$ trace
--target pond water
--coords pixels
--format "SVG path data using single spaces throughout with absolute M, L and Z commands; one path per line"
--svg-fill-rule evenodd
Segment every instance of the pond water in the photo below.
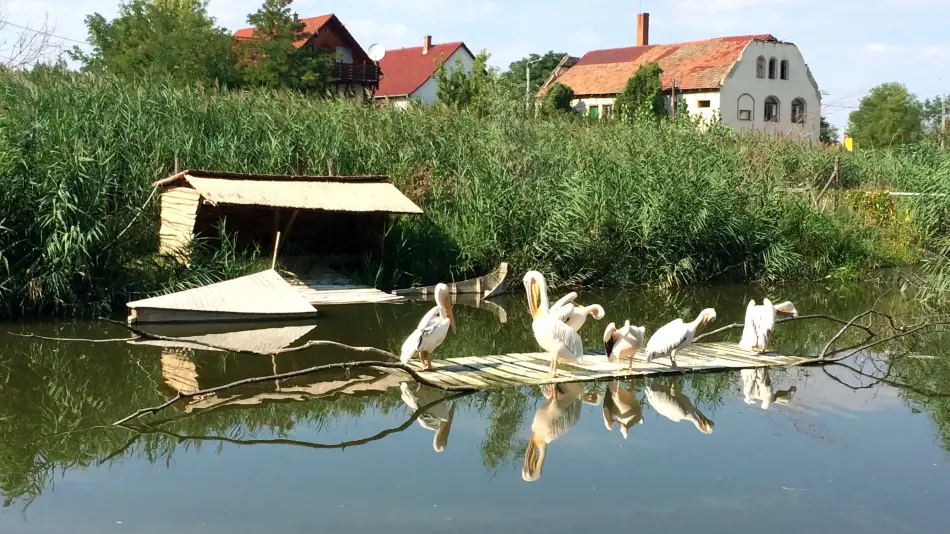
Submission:
M 110 424 L 142 407 L 161 404 L 176 393 L 329 362 L 366 359 L 365 355 L 323 348 L 268 357 L 138 343 L 57 342 L 17 337 L 7 332 L 76 338 L 119 338 L 125 330 L 99 323 L 19 323 L 0 326 L 0 530 L 4 533 L 248 533 L 286 531 L 367 532 L 573 532 L 611 529 L 682 532 L 945 532 L 950 518 L 950 351 L 942 334 L 859 355 L 832 366 L 711 373 L 558 387 L 554 392 L 537 387 L 458 395 L 416 386 L 397 375 L 365 370 L 315 375 L 258 384 L 190 400 L 120 428 Z M 211 342 L 260 347 L 299 345 L 309 340 L 326 339 L 396 351 L 431 303 L 326 308 L 318 321 L 249 331 L 250 325 L 195 329 L 167 327 L 157 332 L 169 335 L 208 335 Z M 675 317 L 692 318 L 702 307 L 715 306 L 718 326 L 741 321 L 749 298 L 761 299 L 762 288 L 738 286 L 671 292 L 640 291 L 583 293 L 579 301 L 603 303 L 608 316 L 583 327 L 585 346 L 598 348 L 605 323 L 629 319 L 652 330 Z M 488 307 L 455 306 L 458 329 L 435 354 L 442 357 L 535 350 L 523 295 L 516 293 Z M 802 314 L 823 313 L 847 318 L 871 306 L 883 289 L 872 285 L 828 286 L 812 284 L 770 290 L 773 301 L 792 300 Z M 773 347 L 787 354 L 813 355 L 840 327 L 821 320 L 779 324 Z M 539 476 L 526 482 L 522 472 L 532 430 L 551 422 L 553 413 L 564 431 L 546 446 Z M 909 321 L 935 312 L 892 291 L 877 306 Z M 604 422 L 618 404 L 627 406 L 629 429 Z M 720 337 L 737 341 L 738 330 Z M 844 336 L 842 347 L 861 338 Z

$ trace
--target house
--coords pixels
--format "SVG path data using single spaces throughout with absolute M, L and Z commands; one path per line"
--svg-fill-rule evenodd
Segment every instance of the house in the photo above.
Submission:
M 677 109 L 709 120 L 718 116 L 722 122 L 739 131 L 755 130 L 808 140 L 813 144 L 819 143 L 821 103 L 818 87 L 797 46 L 777 39 L 769 34 L 723 37 L 697 41 L 660 45 L 649 45 L 649 14 L 638 14 L 637 46 L 590 51 L 569 67 L 563 62 L 538 93 L 541 97 L 555 81 L 571 87 L 575 94 L 573 104 L 576 110 L 594 117 L 607 118 L 612 116 L 614 99 L 623 89 L 627 81 L 641 65 L 656 61 L 663 70 L 661 79 L 669 110 L 673 110 L 673 93 L 686 101 L 686 109 Z
M 309 37 L 293 43 L 296 48 L 309 47 L 315 50 L 324 50 L 337 55 L 333 71 L 334 84 L 332 88 L 334 93 L 343 97 L 362 99 L 371 96 L 380 83 L 380 68 L 368 55 L 334 13 L 300 20 L 295 12 L 293 18 L 304 23 Z M 248 40 L 257 38 L 256 27 L 239 29 L 234 35 L 237 40 Z
M 436 92 L 437 84 L 435 76 L 440 60 L 445 61 L 446 69 L 455 69 L 458 60 L 467 74 L 471 71 L 474 56 L 465 44 L 460 42 L 433 44 L 431 35 L 425 35 L 422 46 L 388 51 L 380 62 L 380 67 L 383 73 L 378 89 L 375 94 L 376 101 L 380 103 L 388 102 L 397 107 L 406 108 L 411 100 L 419 100 L 430 105 L 437 100 Z

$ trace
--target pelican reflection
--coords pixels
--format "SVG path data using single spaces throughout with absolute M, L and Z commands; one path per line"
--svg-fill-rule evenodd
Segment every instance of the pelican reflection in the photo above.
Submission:
M 542 385 L 542 392 L 547 399 L 537 411 L 531 424 L 531 434 L 526 452 L 522 475 L 525 481 L 536 481 L 541 475 L 542 469 L 548 444 L 561 437 L 576 424 L 579 419 L 582 405 L 586 400 L 590 401 L 594 398 L 586 394 L 583 387 L 578 384 L 565 383 L 553 385 Z
M 674 422 L 685 420 L 690 421 L 697 429 L 706 434 L 712 434 L 714 427 L 714 423 L 698 410 L 693 404 L 680 390 L 678 380 L 673 379 L 668 385 L 660 385 L 655 383 L 648 385 L 645 389 L 648 402 L 658 413 Z
M 797 389 L 794 385 L 785 390 L 774 391 L 770 375 L 767 368 L 759 368 L 755 369 L 744 369 L 740 371 L 743 384 L 744 401 L 748 404 L 754 404 L 758 401 L 761 401 L 761 408 L 766 411 L 773 402 L 786 405 L 790 401 Z
M 450 401 L 450 407 L 443 401 L 426 408 L 425 412 L 421 414 L 417 421 L 424 428 L 435 432 L 433 440 L 433 449 L 437 452 L 442 452 L 446 447 L 454 415 L 456 405 L 455 401 Z M 414 392 L 408 382 L 402 382 L 400 385 L 402 400 L 414 413 L 422 407 L 439 400 L 444 397 L 439 391 L 419 385 Z
M 637 424 L 643 424 L 642 407 L 634 392 L 621 387 L 619 381 L 614 380 L 608 383 L 607 392 L 604 398 L 603 409 L 604 424 L 609 431 L 613 431 L 614 426 L 619 423 L 620 431 L 624 439 L 627 439 L 630 428 Z

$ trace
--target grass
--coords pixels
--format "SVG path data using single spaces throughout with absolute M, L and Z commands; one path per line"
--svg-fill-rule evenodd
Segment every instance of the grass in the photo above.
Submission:
M 257 265 L 238 250 L 196 253 L 195 268 L 185 272 L 155 257 L 157 202 L 146 203 L 152 181 L 169 175 L 176 155 L 189 167 L 248 172 L 322 174 L 331 159 L 340 174 L 385 173 L 424 209 L 425 217 L 400 217 L 386 236 L 383 252 L 366 257 L 362 277 L 384 288 L 482 274 L 506 260 L 517 270 L 537 268 L 561 285 L 683 284 L 717 281 L 812 279 L 858 273 L 911 256 L 900 250 L 884 253 L 882 232 L 848 209 L 820 212 L 805 198 L 787 194 L 784 187 L 820 187 L 830 173 L 836 153 L 756 135 L 737 136 L 725 128 L 712 127 L 701 133 L 685 119 L 636 126 L 566 118 L 528 120 L 502 103 L 484 117 L 438 107 L 397 112 L 273 91 L 224 92 L 199 88 L 174 88 L 158 83 L 129 86 L 113 80 L 76 75 L 40 76 L 0 75 L 0 170 L 5 186 L 0 205 L 0 311 L 3 315 L 102 313 L 130 296 L 231 276 Z M 946 158 L 926 150 L 842 156 L 842 181 L 847 185 L 922 184 Z

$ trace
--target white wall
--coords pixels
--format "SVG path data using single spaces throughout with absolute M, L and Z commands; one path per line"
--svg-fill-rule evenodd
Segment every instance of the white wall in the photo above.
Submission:
M 571 104 L 573 109 L 577 112 L 588 116 L 591 105 L 592 106 L 598 106 L 602 108 L 599 112 L 599 117 L 603 118 L 602 105 L 613 105 L 615 97 L 611 96 L 609 97 L 589 97 L 572 100 Z
M 431 104 L 437 100 L 437 82 L 435 76 L 432 76 L 418 89 L 411 94 L 412 99 L 420 99 L 427 104 Z M 446 70 L 451 71 L 455 69 L 457 65 L 455 60 L 460 59 L 465 72 L 470 74 L 474 58 L 467 51 L 464 46 L 460 48 L 445 61 Z
M 755 130 L 784 135 L 794 138 L 805 139 L 817 144 L 819 140 L 821 107 L 818 89 L 797 46 L 789 43 L 777 43 L 754 41 L 747 47 L 742 56 L 723 83 L 721 91 L 721 107 L 722 121 L 738 130 Z M 764 117 L 765 98 L 773 96 L 779 100 L 779 122 L 765 122 Z M 791 119 L 791 106 L 795 98 L 802 98 L 806 104 L 805 121 L 803 125 L 793 123 Z M 739 121 L 739 97 L 754 100 L 753 121 Z M 756 78 L 756 61 L 760 55 L 766 57 L 766 78 Z M 768 59 L 776 57 L 778 64 L 776 79 L 768 79 Z M 780 79 L 780 67 L 782 59 L 789 61 L 789 80 Z
M 717 92 L 706 92 L 702 93 L 677 93 L 677 100 L 681 97 L 687 102 L 687 111 L 692 115 L 701 117 L 705 120 L 710 120 L 714 118 L 715 114 L 720 109 L 720 94 Z M 615 97 L 610 97 L 585 97 L 572 100 L 572 106 L 575 111 L 584 114 L 589 114 L 589 110 L 591 106 L 600 106 L 599 118 L 603 118 L 602 106 L 607 105 L 613 105 Z M 706 100 L 710 101 L 710 107 L 706 108 L 699 108 L 699 101 Z M 666 107 L 669 113 L 671 109 L 671 98 L 668 94 L 666 97 Z

